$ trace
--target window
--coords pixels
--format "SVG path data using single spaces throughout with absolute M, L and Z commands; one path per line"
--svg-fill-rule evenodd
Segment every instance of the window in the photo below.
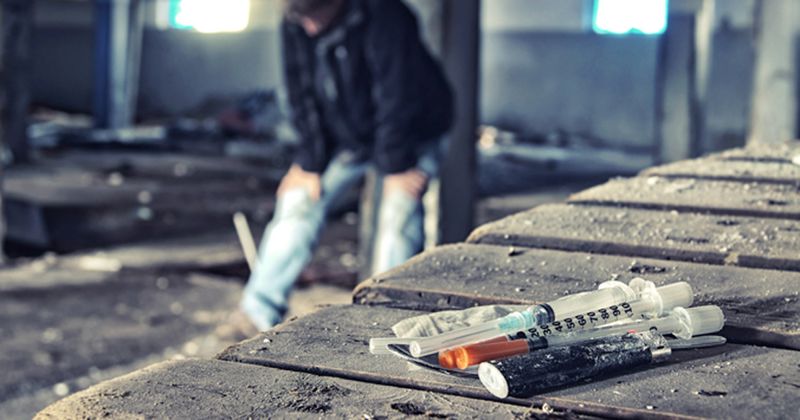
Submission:
M 668 0 L 595 0 L 594 6 L 593 25 L 594 32 L 602 34 L 628 34 L 632 33 L 645 34 L 661 34 L 666 30 L 668 17 Z
M 250 0 L 169 0 L 169 27 L 183 29 L 193 29 L 199 32 L 207 33 L 230 32 L 237 32 L 246 29 L 249 23 L 250 7 Z

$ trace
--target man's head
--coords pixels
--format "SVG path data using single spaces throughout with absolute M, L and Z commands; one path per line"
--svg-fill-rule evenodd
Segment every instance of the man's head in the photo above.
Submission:
M 306 33 L 310 36 L 315 36 L 326 29 L 333 21 L 337 16 L 345 0 L 285 0 L 286 6 L 286 15 L 289 20 L 302 26 Z

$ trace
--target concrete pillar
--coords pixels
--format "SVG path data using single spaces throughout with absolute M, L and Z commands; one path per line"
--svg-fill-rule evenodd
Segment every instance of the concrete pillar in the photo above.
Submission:
M 660 40 L 658 74 L 657 82 L 658 138 L 660 138 L 660 146 L 659 161 L 668 162 L 689 158 L 694 155 L 697 149 L 696 138 L 697 120 L 696 98 L 695 37 L 695 17 L 689 14 L 670 15 L 668 29 Z
M 698 110 L 698 129 L 697 134 L 698 152 L 705 153 L 743 146 L 747 139 L 749 132 L 755 63 L 754 55 L 755 47 L 753 40 L 753 24 L 755 0 L 704 0 L 698 12 L 696 22 L 696 54 Z
M 96 0 L 94 17 L 95 21 L 94 110 L 95 125 L 99 128 L 122 128 L 132 126 L 138 90 L 138 83 L 143 25 L 143 6 L 141 0 Z
M 696 89 L 698 100 L 702 103 L 705 98 L 707 90 L 708 78 L 710 73 L 711 61 L 713 54 L 713 46 L 714 35 L 716 28 L 716 0 L 703 0 L 696 16 L 695 23 L 695 71 Z
M 2 185 L 5 150 L 6 143 L 14 161 L 23 162 L 28 159 L 27 124 L 30 100 L 30 44 L 33 21 L 33 3 L 28 0 L 2 0 L 0 39 L 3 54 L 0 58 L 0 265 L 4 263 L 3 242 L 5 235 L 5 223 L 3 215 Z
M 33 22 L 33 3 L 29 0 L 2 0 L 2 87 L 2 112 L 3 138 L 15 162 L 24 162 L 28 160 L 29 150 L 27 139 L 27 126 L 30 101 L 31 33 Z
M 800 29 L 800 0 L 763 0 L 756 6 L 756 18 L 754 22 L 756 26 L 756 64 L 753 91 L 753 102 L 748 143 L 782 144 L 797 137 L 797 74 L 796 69 L 797 49 L 796 45 Z

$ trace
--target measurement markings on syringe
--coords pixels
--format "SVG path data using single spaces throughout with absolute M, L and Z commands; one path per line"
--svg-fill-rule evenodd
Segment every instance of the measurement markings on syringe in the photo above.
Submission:
M 626 318 L 635 318 L 636 312 L 630 303 L 625 302 L 618 305 L 613 305 L 608 307 L 578 315 L 538 327 L 533 327 L 525 331 L 519 332 L 513 335 L 508 335 L 509 339 L 515 339 L 534 338 L 548 336 L 557 333 L 568 333 L 596 326 L 598 324 L 606 324 L 610 318 L 620 318 L 624 313 Z

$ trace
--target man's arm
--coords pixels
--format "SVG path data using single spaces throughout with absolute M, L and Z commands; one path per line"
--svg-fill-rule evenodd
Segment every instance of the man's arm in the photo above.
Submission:
M 322 173 L 326 164 L 325 153 L 325 141 L 322 134 L 318 112 L 314 103 L 312 94 L 309 90 L 310 81 L 302 80 L 303 77 L 309 77 L 307 69 L 303 70 L 303 65 L 307 66 L 301 54 L 304 54 L 294 37 L 298 35 L 292 33 L 288 23 L 284 21 L 281 25 L 281 41 L 284 76 L 290 110 L 291 120 L 300 137 L 300 146 L 296 152 L 294 161 L 299 167 L 308 172 Z
M 311 93 L 307 91 L 301 78 L 302 63 L 299 56 L 302 52 L 297 50 L 297 45 L 293 45 L 293 38 L 288 25 L 285 21 L 281 26 L 281 38 L 284 75 L 292 122 L 300 137 L 300 145 L 295 154 L 295 162 L 282 180 L 277 191 L 277 197 L 281 196 L 287 191 L 297 188 L 304 188 L 313 200 L 318 200 L 322 194 L 320 174 L 324 168 L 324 140 L 320 134 L 318 117 L 314 108 L 309 102 Z
M 373 79 L 373 101 L 375 109 L 375 161 L 381 171 L 390 174 L 401 173 L 413 168 L 416 163 L 414 148 L 416 138 L 413 125 L 417 104 L 421 100 L 415 92 L 413 82 L 418 75 L 414 75 L 412 62 L 418 54 L 417 48 L 423 48 L 419 38 L 418 29 L 415 17 L 401 2 L 393 0 L 384 2 L 372 11 L 370 29 L 367 35 L 367 58 Z

